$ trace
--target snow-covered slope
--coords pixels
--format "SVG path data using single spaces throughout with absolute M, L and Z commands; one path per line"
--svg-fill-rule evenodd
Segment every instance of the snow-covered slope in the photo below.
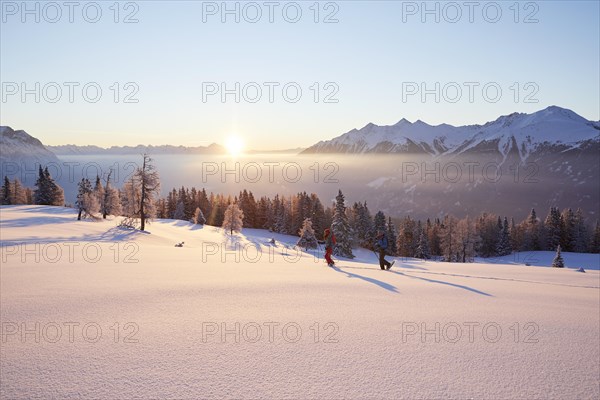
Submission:
M 164 220 L 152 222 L 148 234 L 119 229 L 114 221 L 76 221 L 74 209 L 33 206 L 0 206 L 1 249 L 0 313 L 4 334 L 0 349 L 0 398 L 378 398 L 562 398 L 599 398 L 600 316 L 600 276 L 598 271 L 528 267 L 508 262 L 460 264 L 400 260 L 392 271 L 380 271 L 373 254 L 359 249 L 357 261 L 340 259 L 336 268 L 327 268 L 319 257 L 291 249 L 295 238 L 277 235 L 275 247 L 267 243 L 272 234 L 261 230 L 248 230 L 231 240 L 221 229 L 207 226 L 200 228 L 182 221 Z M 564 256 L 569 267 L 598 263 L 592 254 L 589 259 Z M 21 337 L 21 327 L 31 332 Z M 40 333 L 35 341 L 36 321 Z M 174 243 L 185 241 L 180 249 Z M 57 338 L 57 325 L 63 335 Z
M 59 162 L 58 158 L 50 151 L 37 139 L 22 130 L 14 130 L 7 126 L 0 126 L 0 162 L 5 163 L 16 163 L 23 167 L 23 164 L 30 166 L 36 163 L 44 165 L 50 162 Z
M 587 120 L 570 110 L 555 106 L 551 106 L 543 110 L 531 114 L 515 113 L 501 117 L 484 125 L 454 126 L 446 124 L 431 126 L 419 120 L 413 123 L 403 119 L 395 125 L 387 126 L 379 126 L 371 123 L 358 130 L 354 129 L 334 139 L 320 142 L 308 148 L 304 153 L 420 153 L 433 155 L 450 154 L 454 155 L 468 152 L 489 151 L 490 147 L 495 149 L 504 157 L 512 151 L 517 151 L 523 161 L 541 146 L 560 146 L 561 151 L 578 145 L 587 141 L 598 141 L 600 134 L 600 123 Z

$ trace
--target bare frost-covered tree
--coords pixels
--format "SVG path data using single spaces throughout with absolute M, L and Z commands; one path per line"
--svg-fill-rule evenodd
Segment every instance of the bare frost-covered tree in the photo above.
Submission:
M 124 216 L 129 217 L 137 217 L 139 214 L 139 208 L 140 194 L 139 187 L 137 187 L 134 175 L 128 180 L 126 181 L 122 189 L 120 195 L 122 206 L 122 212 Z
M 471 219 L 467 216 L 466 218 L 460 220 L 456 225 L 456 233 L 453 239 L 457 241 L 455 245 L 457 253 L 456 261 L 464 263 L 467 262 L 472 262 L 476 254 L 476 248 L 481 239 L 477 234 L 475 229 L 475 225 Z
M 111 186 L 111 176 L 113 171 L 111 169 L 108 174 L 106 181 L 106 185 L 103 190 L 101 204 L 101 210 L 104 220 L 107 215 L 120 215 L 122 212 L 120 199 L 118 190 Z
M 147 220 L 155 216 L 155 198 L 159 195 L 160 187 L 160 182 L 158 173 L 152 163 L 152 159 L 145 153 L 143 159 L 142 166 L 137 168 L 135 172 L 125 184 L 121 192 L 121 197 L 122 211 L 126 218 L 121 223 L 122 227 L 137 228 L 137 221 L 139 218 L 140 224 L 140 230 L 144 231 Z
M 454 217 L 449 215 L 444 218 L 441 228 L 439 236 L 440 240 L 440 248 L 444 261 L 449 262 L 453 262 L 457 260 L 458 251 L 457 234 L 457 226 L 458 220 Z
M 224 220 L 222 226 L 226 231 L 229 230 L 231 235 L 234 232 L 241 232 L 243 224 L 244 215 L 242 211 L 236 203 L 231 203 L 227 208 L 224 215 Z
M 140 220 L 140 230 L 144 231 L 146 221 L 155 216 L 155 199 L 160 193 L 160 181 L 158 172 L 152 162 L 153 161 L 147 154 L 143 154 L 143 160 L 142 167 L 137 169 L 134 175 L 135 181 L 139 186 L 140 194 L 139 212 Z

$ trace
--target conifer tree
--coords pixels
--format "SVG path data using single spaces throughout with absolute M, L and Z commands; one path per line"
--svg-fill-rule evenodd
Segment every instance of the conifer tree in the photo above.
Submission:
M 512 247 L 510 242 L 509 227 L 507 218 L 505 217 L 502 224 L 502 227 L 499 234 L 497 253 L 498 256 L 503 256 L 511 254 L 512 250 Z
M 96 196 L 94 195 L 92 187 L 90 181 L 86 178 L 82 178 L 78 185 L 78 192 L 77 197 L 76 204 L 78 211 L 78 215 L 77 220 L 80 220 L 89 216 L 93 217 L 94 213 L 98 212 L 99 206 Z
M 579 207 L 575 213 L 574 218 L 574 222 L 573 235 L 571 243 L 571 250 L 575 252 L 586 252 L 588 247 L 589 239 L 589 234 L 588 229 L 585 222 L 585 218 L 582 211 Z
M 318 246 L 318 242 L 314 231 L 312 226 L 312 222 L 310 218 L 306 218 L 303 223 L 302 227 L 300 228 L 299 233 L 300 238 L 297 243 L 297 246 L 304 248 L 305 250 L 312 249 L 316 249 Z
M 176 210 L 174 214 L 173 219 L 181 220 L 185 220 L 185 208 L 184 201 L 181 199 L 180 199 L 177 204 Z
M 416 236 L 416 225 L 414 220 L 410 216 L 406 216 L 400 221 L 400 225 L 397 242 L 397 246 L 398 254 L 403 257 L 413 257 L 416 251 L 418 236 Z
M 345 198 L 340 189 L 336 198 L 335 208 L 331 228 L 336 238 L 337 243 L 334 249 L 334 254 L 341 257 L 354 258 L 352 250 L 352 239 L 353 235 L 346 213 Z M 385 225 L 385 218 L 384 223 Z
M 593 233 L 589 251 L 596 254 L 600 254 L 600 221 L 597 220 L 595 226 L 594 233 Z
M 545 227 L 546 239 L 546 244 L 548 249 L 554 249 L 560 244 L 561 240 L 561 218 L 559 210 L 555 207 L 551 207 L 549 213 L 544 222 Z
M 575 217 L 573 212 L 571 208 L 563 210 L 561 214 L 562 228 L 561 243 L 561 249 L 565 251 L 573 251 L 572 245 L 573 245 L 574 234 L 575 226 Z
M 4 205 L 8 205 L 12 204 L 11 201 L 12 196 L 11 195 L 11 186 L 10 181 L 7 176 L 5 176 L 3 186 L 2 184 L 0 204 Z
M 202 225 L 206 224 L 206 220 L 202 211 L 199 207 L 197 207 L 194 213 L 194 215 L 191 222 L 195 224 Z
M 563 258 L 561 254 L 561 247 L 559 244 L 557 247 L 555 258 L 554 258 L 552 263 L 552 267 L 559 268 L 564 268 L 564 262 Z
M 64 206 L 64 191 L 52 178 L 47 167 L 43 169 L 39 165 L 38 177 L 36 184 L 37 188 L 34 194 L 34 202 L 39 205 L 43 205 Z
M 391 256 L 395 256 L 398 254 L 397 241 L 398 234 L 395 226 L 392 221 L 391 217 L 388 217 L 387 226 L 387 233 L 388 245 L 387 254 Z
M 421 232 L 419 236 L 418 243 L 415 255 L 416 258 L 423 259 L 429 259 L 431 258 L 429 245 L 428 240 L 428 236 L 425 231 L 426 230 L 421 230 Z

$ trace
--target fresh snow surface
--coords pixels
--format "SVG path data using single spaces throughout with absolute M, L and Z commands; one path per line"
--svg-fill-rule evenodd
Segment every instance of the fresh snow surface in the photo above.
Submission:
M 277 398 L 368 399 L 461 398 L 509 399 L 516 398 L 573 399 L 600 398 L 600 277 L 594 255 L 564 255 L 568 269 L 526 267 L 519 257 L 465 264 L 398 259 L 391 272 L 379 270 L 374 253 L 359 248 L 356 260 L 339 259 L 334 269 L 309 253 L 298 253 L 291 247 L 297 238 L 248 229 L 230 239 L 218 228 L 171 220 L 153 221 L 148 234 L 116 228 L 117 219 L 78 222 L 73 209 L 36 206 L 4 206 L 0 208 L 1 263 L 0 270 L 0 316 L 3 334 L 0 350 L 0 399 L 70 398 L 119 399 L 146 398 Z M 229 252 L 224 264 L 212 243 L 224 244 L 222 249 L 232 250 L 239 243 L 245 251 Z M 36 321 L 41 327 L 37 343 L 34 332 L 21 337 L 21 327 L 35 331 Z M 538 265 L 548 264 L 549 256 L 540 253 Z M 583 265 L 586 274 L 571 269 Z M 221 337 L 223 323 L 230 332 Z M 256 341 L 257 325 L 263 334 Z M 205 336 L 212 329 L 219 329 L 215 335 Z M 297 327 L 303 331 L 295 343 Z M 56 340 L 57 325 L 63 335 Z M 233 256 L 245 253 L 237 263 Z M 85 338 L 81 330 L 89 323 Z

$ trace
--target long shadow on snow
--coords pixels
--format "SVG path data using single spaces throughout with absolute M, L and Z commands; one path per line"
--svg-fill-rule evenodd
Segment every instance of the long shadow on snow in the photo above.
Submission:
M 347 275 L 348 278 L 357 278 L 376 285 L 382 288 L 395 293 L 399 293 L 396 287 L 388 283 L 372 278 L 367 277 L 357 274 L 342 270 L 339 267 L 333 266 L 332 269 L 336 271 Z
M 25 227 L 32 226 L 32 227 L 49 224 L 56 224 L 71 223 L 76 222 L 76 219 L 73 220 L 62 217 L 48 216 L 44 216 L 42 217 L 35 217 L 21 218 L 8 221 L 0 221 L 0 225 L 4 228 L 17 227 Z
M 0 247 L 6 247 L 20 244 L 25 242 L 43 244 L 74 242 L 110 242 L 132 240 L 137 237 L 147 235 L 148 233 L 137 230 L 127 229 L 118 227 L 114 227 L 100 234 L 89 234 L 81 236 L 61 237 L 45 237 L 41 238 L 36 236 L 31 236 L 18 238 L 8 241 L 2 241 Z
M 493 297 L 493 295 L 489 294 L 467 286 L 463 285 L 456 284 L 448 282 L 437 280 L 414 276 L 398 271 L 389 270 L 391 271 L 387 271 L 400 275 L 401 275 L 415 279 L 422 280 L 429 282 L 442 284 L 451 286 L 459 288 L 466 290 L 485 296 Z

